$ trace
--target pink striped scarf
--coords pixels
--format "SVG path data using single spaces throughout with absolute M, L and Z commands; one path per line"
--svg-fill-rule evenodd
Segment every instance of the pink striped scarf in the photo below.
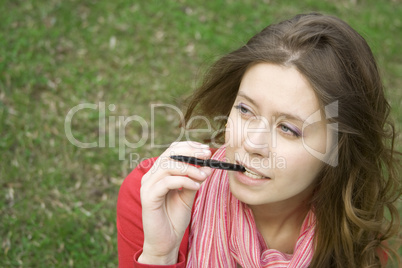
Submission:
M 199 191 L 194 210 L 189 241 L 189 251 L 187 267 L 234 267 L 238 264 L 242 267 L 286 267 L 299 268 L 308 267 L 311 261 L 313 253 L 313 241 L 315 225 L 315 215 L 310 211 L 303 222 L 293 255 L 285 254 L 276 250 L 267 248 L 264 240 L 257 230 L 251 209 L 232 195 L 229 189 L 228 175 L 227 171 L 215 170 Z M 221 147 L 214 155 L 213 159 L 221 160 L 225 158 L 226 149 Z

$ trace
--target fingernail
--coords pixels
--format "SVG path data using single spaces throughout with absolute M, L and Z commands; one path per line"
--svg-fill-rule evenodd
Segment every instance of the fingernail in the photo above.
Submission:
M 212 152 L 209 150 L 204 149 L 203 152 L 205 154 L 210 154 Z

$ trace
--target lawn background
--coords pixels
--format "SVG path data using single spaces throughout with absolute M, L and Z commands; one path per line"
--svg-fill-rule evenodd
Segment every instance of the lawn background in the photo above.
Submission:
M 336 15 L 348 22 L 364 36 L 372 48 L 379 64 L 393 109 L 393 115 L 399 131 L 401 126 L 402 40 L 402 5 L 400 0 L 278 1 L 139 1 L 39 0 L 35 1 L 17 0 L 8 1 L 0 0 L 0 235 L 0 267 L 117 267 L 117 253 L 115 219 L 115 207 L 119 186 L 136 161 L 129 161 L 130 154 L 136 160 L 158 155 L 163 149 L 152 146 L 150 136 L 144 145 L 136 149 L 125 148 L 123 160 L 119 159 L 119 119 L 137 115 L 150 123 L 152 104 L 167 104 L 179 106 L 200 81 L 203 72 L 217 57 L 238 47 L 268 24 L 302 13 L 313 11 Z M 174 141 L 180 134 L 177 114 L 173 109 L 159 108 L 155 110 L 155 127 L 149 135 L 154 134 L 156 144 L 161 145 Z M 66 139 L 65 120 L 69 110 L 81 104 L 92 104 L 96 107 L 79 110 L 73 117 L 71 125 L 73 137 L 82 142 L 97 142 L 105 140 L 105 147 L 79 148 Z M 133 143 L 140 142 L 144 130 L 138 122 L 132 122 L 125 127 L 125 139 Z M 105 127 L 99 127 L 99 121 L 105 118 Z M 116 137 L 115 145 L 108 143 Z

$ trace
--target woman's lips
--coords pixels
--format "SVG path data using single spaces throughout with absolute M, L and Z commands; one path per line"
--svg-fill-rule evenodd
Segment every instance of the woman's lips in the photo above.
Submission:
M 235 179 L 242 184 L 249 186 L 260 186 L 266 183 L 271 181 L 271 179 L 267 177 L 259 178 L 254 178 L 251 176 L 249 174 L 246 170 L 246 172 L 242 172 L 238 171 L 240 172 L 235 172 L 234 175 Z
M 257 171 L 256 169 L 249 167 L 246 165 L 237 161 L 236 162 L 236 163 L 243 166 L 246 170 L 244 173 L 252 178 L 257 179 L 266 179 L 270 178 L 270 177 Z
M 252 171 L 245 167 L 246 171 L 242 173 L 244 173 L 247 176 L 254 179 L 264 179 L 268 178 Z
M 245 185 L 252 186 L 260 186 L 272 180 L 271 179 L 271 178 L 262 174 L 258 172 L 253 168 L 251 168 L 247 166 L 242 163 L 235 161 L 239 164 L 245 167 L 246 171 L 244 172 L 235 172 L 235 178 L 241 183 Z

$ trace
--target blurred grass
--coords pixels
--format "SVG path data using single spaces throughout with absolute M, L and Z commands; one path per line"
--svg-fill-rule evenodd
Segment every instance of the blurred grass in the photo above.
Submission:
M 150 132 L 146 143 L 138 149 L 125 149 L 124 160 L 119 160 L 119 139 L 113 147 L 108 142 L 119 135 L 119 128 L 113 121 L 119 122 L 119 116 L 137 115 L 150 122 L 152 104 L 166 104 L 179 105 L 200 80 L 202 72 L 218 56 L 238 47 L 268 24 L 301 13 L 313 11 L 336 15 L 347 21 L 367 39 L 377 57 L 393 108 L 393 115 L 400 131 L 402 120 L 401 109 L 402 57 L 401 53 L 402 11 L 401 1 L 359 1 L 355 0 L 327 1 L 312 0 L 306 1 L 144 1 L 47 0 L 29 1 L 16 0 L 10 1 L 0 0 L 0 210 L 0 267 L 116 267 L 117 261 L 115 218 L 115 205 L 120 183 L 130 170 L 129 154 L 144 158 L 159 154 L 164 148 L 152 148 Z M 176 127 L 178 118 L 174 110 L 158 108 L 154 132 L 156 144 L 166 144 L 175 140 L 181 131 Z M 98 142 L 100 137 L 105 139 L 107 145 L 102 148 L 79 148 L 70 143 L 65 134 L 64 121 L 69 110 L 82 103 L 100 104 L 105 103 L 106 110 L 100 113 L 98 109 L 84 109 L 77 112 L 72 121 L 72 133 L 80 142 Z M 135 144 L 144 132 L 138 122 L 132 122 L 125 128 L 127 140 Z M 105 127 L 98 128 L 99 119 L 105 117 Z M 109 109 L 109 105 L 114 105 L 115 109 Z

